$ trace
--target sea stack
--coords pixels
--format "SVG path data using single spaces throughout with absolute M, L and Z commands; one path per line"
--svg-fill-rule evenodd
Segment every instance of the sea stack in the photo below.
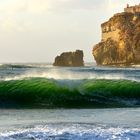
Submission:
M 140 64 L 140 5 L 131 6 L 127 5 L 127 6 L 124 10 L 124 12 L 115 14 L 114 16 L 109 19 L 110 20 L 106 22 L 101 25 L 102 33 L 102 37 L 101 42 L 100 42 L 96 45 L 93 48 L 93 55 L 98 65 L 135 65 Z
M 60 66 L 75 67 L 84 66 L 84 63 L 83 59 L 84 55 L 82 50 L 77 50 L 74 52 L 66 52 L 62 53 L 59 57 L 58 55 L 55 59 L 55 62 L 52 64 L 55 66 Z

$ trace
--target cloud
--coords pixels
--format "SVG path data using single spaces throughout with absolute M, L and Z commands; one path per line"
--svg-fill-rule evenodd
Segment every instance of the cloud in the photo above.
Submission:
M 9 32 L 16 32 L 14 31 L 19 32 L 23 32 L 30 31 L 34 28 L 33 27 L 32 23 L 28 22 L 18 21 L 20 20 L 14 20 L 14 18 L 7 18 L 0 21 L 0 31 Z
M 83 0 L 5 0 L 4 2 L 0 1 L 0 12 L 2 12 L 12 14 L 28 13 L 29 14 L 42 14 L 47 12 L 50 10 L 57 10 L 55 11 L 62 10 L 72 10 L 76 9 L 76 10 L 80 9 L 93 10 L 98 10 L 103 8 L 107 9 L 106 8 L 112 9 L 115 8 L 122 8 L 123 5 L 123 7 L 128 3 L 132 5 L 140 3 L 139 2 L 139 0 L 116 0 L 102 0 L 100 3 L 99 0 L 87 0 L 89 1 Z
M 103 2 L 99 2 L 98 0 L 48 0 L 48 1 L 50 4 L 52 9 L 55 10 L 55 9 L 58 10 L 96 10 L 96 7 L 98 7 L 98 8 L 104 4 L 104 2 L 104 0 L 103 1 Z
M 38 20 L 38 17 L 47 13 L 48 9 L 48 4 L 47 0 L 8 0 L 4 1 L 0 1 L 0 10 L 1 14 L 0 21 L 0 30 L 3 31 L 7 31 L 5 32 L 12 31 L 18 31 L 22 32 L 23 31 L 27 31 L 32 29 L 33 22 L 33 18 L 37 20 Z
M 105 10 L 107 14 L 108 13 L 111 14 L 122 11 L 123 9 L 126 5 L 128 3 L 131 5 L 138 4 L 140 0 L 117 0 L 119 1 L 113 0 L 102 0 L 100 3 L 99 0 L 7 0 L 0 1 L 0 14 L 1 12 L 0 21 L 0 29 L 8 31 L 8 30 L 17 31 L 22 31 L 30 29 L 32 29 L 32 25 L 39 26 L 41 26 L 43 19 L 44 21 L 45 14 L 52 13 L 49 15 L 52 15 L 50 19 L 52 19 L 53 15 L 60 15 L 64 16 L 64 14 L 62 14 L 68 11 L 72 13 L 79 10 L 84 11 L 89 11 L 92 13 L 93 11 L 98 14 L 99 13 L 104 13 Z M 61 14 L 58 12 L 63 12 Z
M 40 14 L 46 12 L 48 8 L 47 0 L 8 0 L 10 1 L 0 2 L 0 10 L 2 13 L 11 14 L 29 13 L 36 14 Z
M 26 8 L 27 12 L 37 14 L 42 14 L 48 11 L 48 4 L 47 0 L 25 0 L 26 6 Z

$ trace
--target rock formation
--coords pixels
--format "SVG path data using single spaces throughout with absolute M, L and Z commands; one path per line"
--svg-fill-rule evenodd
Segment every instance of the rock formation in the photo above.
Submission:
M 134 6 L 129 7 L 129 5 L 126 6 L 128 7 L 124 9 L 125 12 L 120 13 L 116 14 L 106 22 L 101 25 L 102 31 L 102 38 L 101 42 L 94 46 L 93 50 L 93 54 L 96 61 L 98 65 L 125 65 L 140 64 L 140 5 Z
M 84 57 L 83 52 L 84 51 L 78 50 L 74 51 L 76 52 L 65 52 L 61 54 L 61 55 L 56 57 L 55 60 L 54 64 L 52 65 L 57 66 L 68 66 L 71 67 L 69 66 L 73 67 L 84 66 L 83 55 Z

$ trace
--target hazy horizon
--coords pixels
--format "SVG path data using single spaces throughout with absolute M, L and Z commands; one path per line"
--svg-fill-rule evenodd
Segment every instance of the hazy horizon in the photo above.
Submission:
M 70 51 L 75 51 L 76 49 L 80 49 L 84 51 L 84 62 L 94 62 L 94 59 L 92 55 L 92 50 L 93 46 L 100 41 L 101 37 L 101 31 L 100 24 L 108 20 L 114 14 L 118 12 L 122 12 L 127 3 L 131 5 L 139 4 L 139 0 L 102 0 L 100 3 L 99 0 L 44 0 L 6 0 L 4 1 L 0 0 L 0 8 L 1 14 L 0 21 L 0 29 L 1 33 L 0 42 L 0 63 L 15 63 L 41 62 L 53 62 L 55 57 L 63 52 Z

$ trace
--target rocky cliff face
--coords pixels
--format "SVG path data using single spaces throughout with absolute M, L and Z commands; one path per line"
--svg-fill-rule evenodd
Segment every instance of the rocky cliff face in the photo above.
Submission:
M 84 57 L 83 52 L 84 51 L 78 50 L 74 51 L 76 52 L 65 52 L 61 54 L 61 55 L 56 57 L 55 60 L 54 64 L 52 65 L 57 66 L 68 66 L 71 67 L 69 66 L 73 67 L 84 66 L 83 55 Z
M 140 64 L 140 13 L 130 13 L 125 12 L 117 14 L 116 14 L 106 22 L 101 25 L 102 31 L 102 38 L 101 42 L 94 46 L 93 50 L 93 54 L 96 61 L 98 65 L 123 65 Z

